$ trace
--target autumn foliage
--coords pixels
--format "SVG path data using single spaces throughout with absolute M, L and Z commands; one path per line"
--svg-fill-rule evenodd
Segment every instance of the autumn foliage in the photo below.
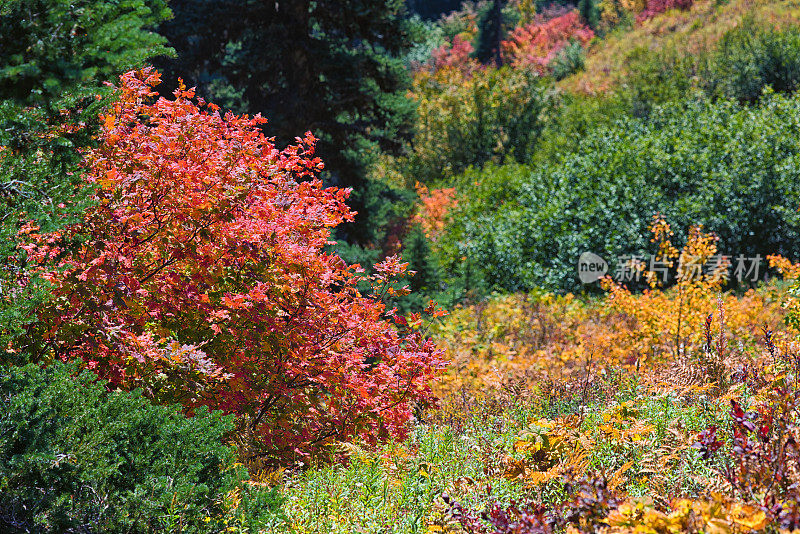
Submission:
M 447 68 L 455 68 L 466 74 L 479 67 L 479 63 L 471 57 L 474 49 L 470 41 L 466 40 L 460 35 L 456 35 L 453 40 L 452 44 L 446 42 L 432 52 L 431 57 L 431 67 L 435 70 Z
M 434 240 L 443 232 L 447 219 L 448 211 L 457 204 L 455 188 L 441 188 L 429 190 L 427 186 L 417 183 L 416 190 L 420 198 L 420 206 L 412 221 L 421 225 L 427 237 Z
M 636 16 L 637 22 L 641 22 L 662 13 L 672 9 L 687 10 L 693 5 L 694 0 L 648 0 L 645 9 Z
M 607 277 L 602 284 L 607 294 L 599 300 L 545 294 L 495 296 L 486 302 L 458 308 L 442 327 L 439 335 L 455 363 L 441 385 L 442 409 L 436 418 L 469 436 L 470 423 L 482 429 L 501 414 L 536 406 L 506 436 L 505 446 L 492 449 L 488 439 L 482 454 L 496 457 L 484 470 L 523 486 L 520 499 L 509 502 L 499 490 L 497 479 L 486 485 L 485 501 L 465 505 L 472 497 L 457 485 L 444 498 L 450 516 L 466 532 L 475 534 L 542 534 L 551 532 L 794 532 L 800 525 L 797 407 L 800 405 L 800 354 L 796 351 L 797 313 L 794 297 L 787 299 L 786 283 L 768 282 L 739 296 L 724 290 L 726 277 L 736 270 L 718 253 L 716 235 L 692 226 L 681 248 L 674 246 L 671 226 L 659 215 L 650 224 L 657 262 L 669 267 L 673 284 L 661 288 L 655 273 L 638 266 L 650 289 L 634 292 Z M 796 294 L 800 265 L 778 256 L 770 256 L 770 265 L 794 283 L 788 295 Z
M 600 300 L 586 302 L 574 295 L 524 294 L 498 296 L 478 305 L 457 307 L 438 330 L 440 344 L 447 350 L 452 370 L 437 386 L 443 397 L 465 388 L 481 391 L 496 390 L 517 382 L 532 383 L 545 381 L 566 382 L 620 367 L 647 369 L 655 382 L 666 381 L 690 385 L 694 379 L 723 365 L 735 367 L 760 352 L 765 327 L 773 330 L 772 341 L 782 349 L 792 342 L 792 335 L 783 325 L 784 321 L 797 325 L 800 307 L 783 292 L 779 299 L 774 288 L 749 289 L 740 295 L 724 290 L 724 282 L 734 267 L 724 263 L 714 270 L 698 271 L 700 266 L 713 264 L 712 258 L 719 257 L 716 237 L 697 226 L 692 228 L 685 244 L 679 249 L 672 244 L 673 235 L 669 225 L 661 216 L 654 216 L 651 227 L 657 258 L 675 274 L 673 287 L 659 288 L 656 274 L 639 265 L 640 279 L 652 281 L 651 287 L 637 293 L 609 277 L 600 280 L 606 294 Z M 782 258 L 771 257 L 771 265 L 780 267 L 785 279 L 800 278 L 800 267 Z M 719 361 L 692 360 L 709 344 L 709 337 L 713 339 Z M 676 373 L 674 364 L 686 372 Z
M 582 46 L 586 46 L 594 36 L 594 32 L 582 23 L 576 10 L 545 21 L 537 20 L 513 30 L 506 41 L 502 42 L 503 59 L 517 66 L 524 66 L 532 68 L 542 73 L 546 72 L 548 65 L 564 47 L 572 41 L 576 41 Z
M 264 454 L 280 458 L 313 451 L 334 440 L 358 436 L 369 441 L 403 434 L 414 403 L 430 398 L 429 384 L 443 366 L 442 355 L 421 330 L 422 318 L 395 316 L 378 298 L 395 277 L 403 276 L 405 266 L 393 257 L 381 262 L 371 277 L 326 250 L 331 228 L 354 217 L 345 203 L 349 190 L 322 187 L 317 175 L 323 164 L 313 156 L 314 138 L 310 135 L 281 151 L 260 131 L 264 118 L 220 114 L 216 106 L 195 103 L 193 90 L 179 87 L 172 100 L 154 97 L 159 74 L 148 69 L 123 75 L 117 101 L 105 117 L 100 147 L 86 153 L 87 178 L 96 186 L 95 204 L 80 221 L 57 234 L 39 235 L 36 227 L 27 227 L 29 256 L 53 287 L 53 305 L 42 310 L 31 331 L 41 339 L 46 358 L 77 359 L 121 387 L 143 387 L 157 399 L 183 402 L 187 408 L 205 405 L 238 415 L 241 426 L 257 434 Z M 358 285 L 370 281 L 376 294 L 364 295 Z

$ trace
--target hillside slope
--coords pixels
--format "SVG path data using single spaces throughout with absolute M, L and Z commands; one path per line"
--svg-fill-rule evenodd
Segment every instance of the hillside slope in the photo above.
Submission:
M 637 24 L 634 29 L 627 31 L 619 30 L 592 45 L 587 54 L 584 70 L 563 80 L 559 85 L 567 91 L 594 94 L 603 92 L 622 83 L 630 74 L 629 65 L 634 59 L 663 50 L 673 50 L 679 55 L 695 55 L 712 47 L 724 34 L 747 17 L 752 17 L 755 21 L 782 27 L 800 23 L 800 0 L 779 1 L 771 0 L 732 0 L 724 3 L 718 0 L 699 0 L 687 11 L 672 10 Z

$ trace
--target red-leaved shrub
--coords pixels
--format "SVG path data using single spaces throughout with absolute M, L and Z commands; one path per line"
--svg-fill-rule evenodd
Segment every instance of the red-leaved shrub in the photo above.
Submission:
M 456 35 L 452 44 L 446 43 L 432 51 L 431 58 L 431 65 L 434 70 L 446 68 L 455 68 L 465 73 L 469 73 L 480 65 L 471 55 L 474 49 L 471 43 L 460 35 Z
M 584 46 L 594 37 L 594 32 L 582 23 L 577 11 L 572 11 L 563 15 L 544 21 L 538 20 L 517 28 L 510 33 L 509 39 L 501 43 L 504 60 L 516 66 L 524 66 L 533 68 L 541 73 L 546 71 L 549 64 L 556 56 L 572 39 Z
M 414 403 L 430 398 L 429 384 L 443 367 L 442 354 L 421 330 L 422 318 L 394 316 L 377 297 L 362 294 L 357 285 L 369 279 L 377 291 L 388 290 L 390 280 L 403 275 L 404 265 L 392 257 L 375 266 L 377 274 L 369 277 L 326 250 L 332 228 L 354 216 L 345 203 L 349 190 L 323 187 L 316 175 L 323 165 L 314 155 L 311 133 L 282 152 L 260 131 L 264 118 L 219 114 L 217 106 L 193 103 L 194 91 L 179 87 L 173 100 L 156 97 L 152 89 L 160 80 L 155 70 L 125 73 L 113 109 L 104 117 L 101 144 L 86 154 L 86 178 L 96 185 L 95 204 L 79 221 L 58 234 L 38 235 L 35 227 L 27 228 L 29 258 L 41 266 L 41 274 L 52 283 L 54 299 L 31 326 L 52 358 L 77 359 L 121 387 L 144 387 L 156 398 L 181 401 L 189 410 L 202 404 L 234 413 L 258 435 L 267 455 L 280 458 L 310 452 L 331 441 L 359 436 L 370 441 L 403 434 Z

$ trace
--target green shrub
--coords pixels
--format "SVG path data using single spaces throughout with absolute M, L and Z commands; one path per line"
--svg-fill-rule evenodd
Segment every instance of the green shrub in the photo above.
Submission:
M 434 298 L 440 305 L 447 305 L 447 299 L 438 293 L 442 274 L 439 269 L 438 263 L 431 250 L 431 242 L 419 224 L 413 224 L 403 238 L 401 250 L 402 259 L 409 264 L 409 270 L 414 271 L 414 275 L 407 279 L 403 285 L 408 285 L 411 293 L 395 300 L 392 304 L 402 311 L 418 311 L 424 309 L 428 304 L 430 298 Z
M 254 484 L 244 484 L 239 492 L 235 494 L 234 502 L 229 502 L 227 517 L 227 531 L 244 534 L 254 533 L 265 534 L 269 533 L 284 534 L 288 532 L 287 518 L 283 508 L 286 500 L 278 487 L 271 487 Z
M 583 69 L 585 64 L 585 50 L 578 41 L 572 41 L 560 51 L 549 65 L 552 70 L 552 76 L 557 80 L 561 80 Z
M 596 0 L 578 0 L 578 9 L 582 18 L 591 29 L 597 31 L 600 25 L 600 9 Z
M 755 107 L 742 107 L 730 101 L 711 102 L 698 100 L 655 107 L 648 120 L 629 118 L 589 132 L 574 152 L 537 167 L 522 165 L 491 166 L 465 173 L 460 180 L 460 200 L 438 248 L 447 269 L 457 269 L 488 289 L 520 290 L 536 287 L 575 290 L 578 283 L 575 266 L 581 252 L 592 251 L 610 260 L 618 255 L 651 252 L 647 227 L 654 213 L 662 212 L 677 230 L 686 231 L 692 224 L 702 224 L 720 237 L 721 253 L 750 256 L 778 253 L 791 257 L 800 256 L 800 219 L 796 210 L 800 202 L 800 148 L 796 142 L 800 133 L 800 98 L 771 95 Z
M 699 90 L 713 98 L 728 98 L 751 104 L 757 101 L 768 86 L 776 92 L 794 92 L 800 83 L 800 29 L 793 27 L 777 29 L 747 18 L 741 24 L 726 32 L 715 46 L 690 55 L 672 45 L 655 51 L 650 47 L 644 46 L 632 51 L 629 57 L 628 73 L 620 92 L 634 116 L 646 116 L 655 105 L 684 98 L 693 90 Z
M 416 76 L 414 94 L 418 104 L 418 114 L 412 152 L 404 174 L 424 183 L 430 184 L 442 179 L 448 180 L 472 166 L 480 166 L 489 161 L 527 160 L 535 150 L 542 131 L 555 114 L 559 99 L 549 80 L 525 69 L 515 69 L 505 66 L 501 68 L 478 68 L 466 75 L 454 68 L 441 69 L 433 73 L 421 72 Z
M 0 372 L 0 532 L 211 532 L 220 530 L 224 496 L 237 482 L 235 471 L 226 468 L 234 462 L 232 449 L 222 444 L 223 435 L 232 429 L 231 419 L 201 408 L 194 417 L 186 418 L 177 407 L 154 406 L 139 393 L 108 392 L 105 385 L 88 371 L 73 377 L 74 368 L 60 363 L 43 369 L 33 366 L 3 368 Z
M 545 165 L 557 162 L 565 155 L 579 150 L 581 142 L 595 130 L 613 125 L 616 121 L 630 115 L 629 102 L 614 93 L 594 95 L 564 93 L 560 98 L 560 105 L 551 116 L 538 141 L 535 150 L 529 159 L 520 161 L 532 166 Z
M 620 98 L 630 114 L 639 117 L 647 117 L 657 105 L 680 100 L 689 95 L 693 87 L 693 74 L 697 68 L 695 64 L 697 58 L 688 56 L 672 47 L 663 49 L 655 53 L 647 47 L 643 46 L 631 52 L 629 72 L 620 91 Z
M 700 71 L 704 87 L 710 94 L 736 99 L 743 102 L 753 102 L 760 98 L 764 88 L 769 86 L 777 92 L 791 92 L 797 89 L 800 79 L 800 29 L 792 27 L 783 30 L 760 26 L 752 20 L 747 19 L 739 26 L 731 30 L 724 35 L 717 48 L 711 55 L 705 72 Z

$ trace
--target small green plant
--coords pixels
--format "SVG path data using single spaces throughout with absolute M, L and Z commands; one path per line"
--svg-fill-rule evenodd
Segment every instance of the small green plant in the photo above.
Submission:
M 585 64 L 585 50 L 581 44 L 577 41 L 573 40 L 562 49 L 551 62 L 549 66 L 552 70 L 553 77 L 557 80 L 561 80 L 583 69 Z
M 232 429 L 232 418 L 202 409 L 189 419 L 176 408 L 153 405 L 139 393 L 112 392 L 89 371 L 74 376 L 74 367 L 58 363 L 43 369 L 31 364 L 24 367 L 7 367 L 0 369 L 0 531 L 9 533 L 118 532 L 212 532 L 221 528 L 225 511 L 224 498 L 238 483 L 236 470 L 227 468 L 234 463 L 233 449 L 222 443 L 223 436 Z

